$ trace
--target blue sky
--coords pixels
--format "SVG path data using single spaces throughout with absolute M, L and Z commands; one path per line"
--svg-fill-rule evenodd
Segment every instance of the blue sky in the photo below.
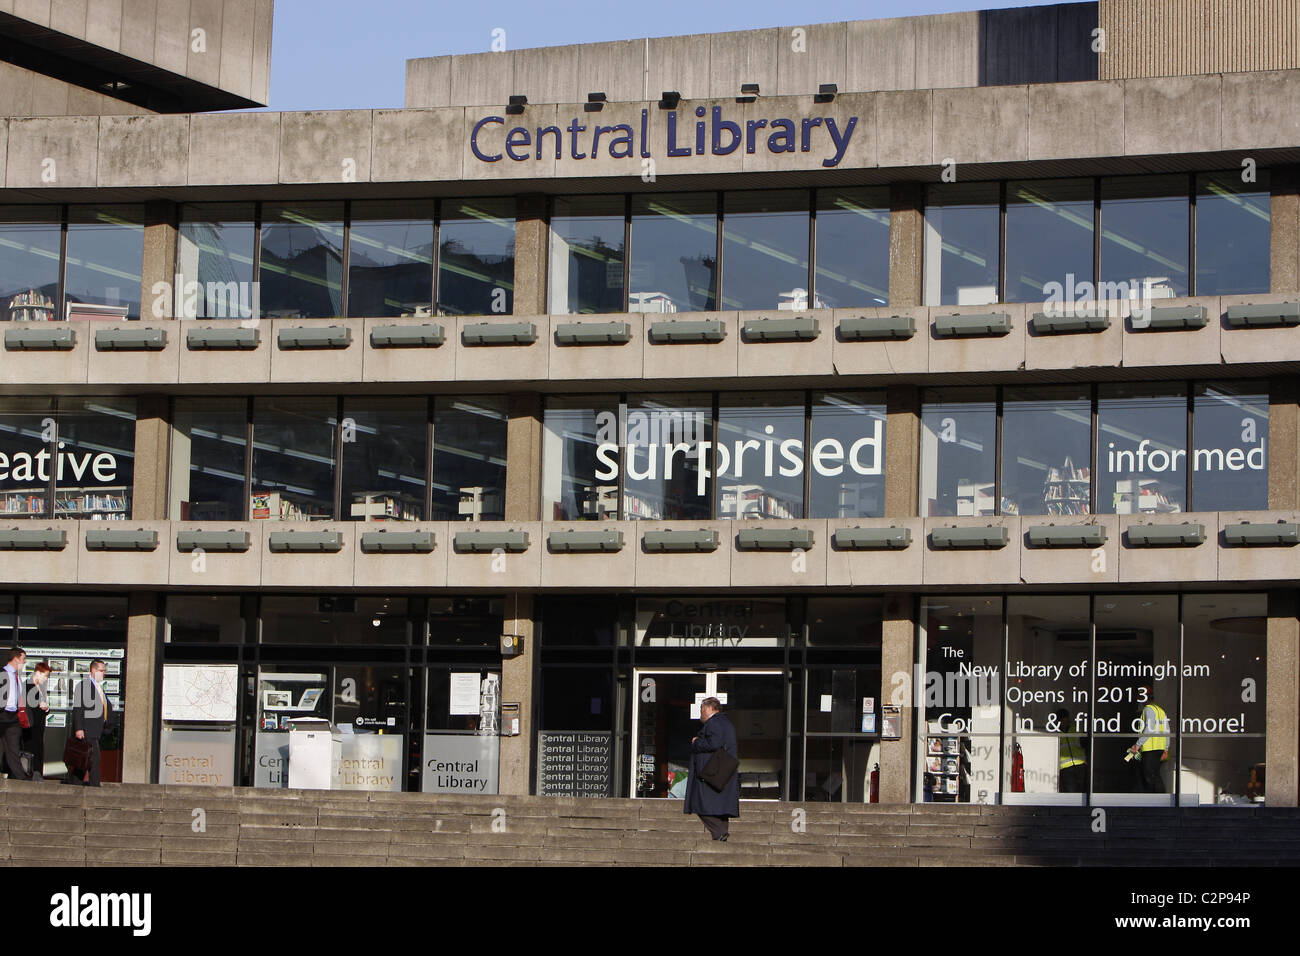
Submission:
M 285 110 L 401 107 L 403 103 L 405 60 L 416 57 L 488 51 L 494 29 L 503 28 L 510 49 L 659 36 L 719 32 L 809 23 L 919 15 L 967 10 L 1044 5 L 1055 0 L 914 0 L 902 3 L 879 0 L 819 0 L 815 3 L 793 3 L 785 0 L 612 0 L 378 0 L 276 0 L 269 108 Z M 813 14 L 807 21 L 796 19 L 799 13 Z

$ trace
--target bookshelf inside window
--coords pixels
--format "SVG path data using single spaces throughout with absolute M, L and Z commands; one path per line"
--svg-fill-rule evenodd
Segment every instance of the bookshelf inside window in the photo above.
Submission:
M 55 517 L 97 520 L 127 520 L 130 504 L 126 486 L 88 488 L 68 487 L 57 487 L 55 499 Z
M 1089 467 L 1076 468 L 1068 456 L 1061 467 L 1049 468 L 1043 491 L 1044 509 L 1043 513 L 1049 515 L 1086 515 L 1090 513 L 1090 498 L 1091 476 Z

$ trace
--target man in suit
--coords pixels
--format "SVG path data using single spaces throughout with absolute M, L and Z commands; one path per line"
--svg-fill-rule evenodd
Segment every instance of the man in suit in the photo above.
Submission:
M 727 841 L 729 837 L 729 818 L 739 817 L 739 772 L 733 773 L 721 791 L 715 790 L 699 776 L 715 751 L 721 749 L 738 758 L 736 733 L 733 725 L 721 712 L 721 703 L 716 697 L 708 697 L 701 702 L 702 728 L 691 744 L 691 761 L 683 812 L 697 814 L 715 841 Z
M 100 787 L 100 736 L 114 727 L 114 714 L 111 704 L 103 690 L 103 684 L 106 668 L 103 660 L 93 660 L 88 677 L 79 682 L 74 689 L 72 703 L 72 728 L 76 738 L 86 740 L 90 747 L 90 758 L 89 767 L 84 783 L 89 786 Z
M 26 656 L 23 648 L 13 647 L 7 653 L 7 662 L 0 672 L 0 737 L 3 741 L 3 751 L 9 777 L 17 779 L 30 779 L 30 775 L 23 770 L 19 754 L 22 729 L 19 719 L 19 708 L 25 707 L 23 677 Z

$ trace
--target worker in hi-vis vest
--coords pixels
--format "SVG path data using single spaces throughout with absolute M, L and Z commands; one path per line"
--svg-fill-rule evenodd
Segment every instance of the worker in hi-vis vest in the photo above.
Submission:
M 1143 730 L 1141 735 L 1129 751 L 1140 758 L 1140 777 L 1143 790 L 1149 793 L 1166 793 L 1161 764 L 1168 756 L 1168 739 L 1169 725 L 1166 711 L 1154 701 L 1152 687 L 1143 686 L 1145 704 L 1142 713 Z
M 1059 769 L 1058 784 L 1058 793 L 1084 793 L 1086 788 L 1087 772 L 1086 745 L 1084 739 L 1073 731 L 1068 712 L 1062 708 L 1054 714 L 1063 731 L 1058 738 Z

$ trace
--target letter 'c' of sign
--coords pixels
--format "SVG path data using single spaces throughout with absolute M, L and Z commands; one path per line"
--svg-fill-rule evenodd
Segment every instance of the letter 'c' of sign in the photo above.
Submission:
M 504 125 L 504 118 L 496 116 L 488 116 L 478 121 L 472 131 L 470 143 L 471 149 L 478 160 L 485 162 L 498 162 L 503 158 L 501 153 L 490 155 L 484 154 L 477 145 L 477 137 L 480 131 L 486 124 L 493 123 Z

